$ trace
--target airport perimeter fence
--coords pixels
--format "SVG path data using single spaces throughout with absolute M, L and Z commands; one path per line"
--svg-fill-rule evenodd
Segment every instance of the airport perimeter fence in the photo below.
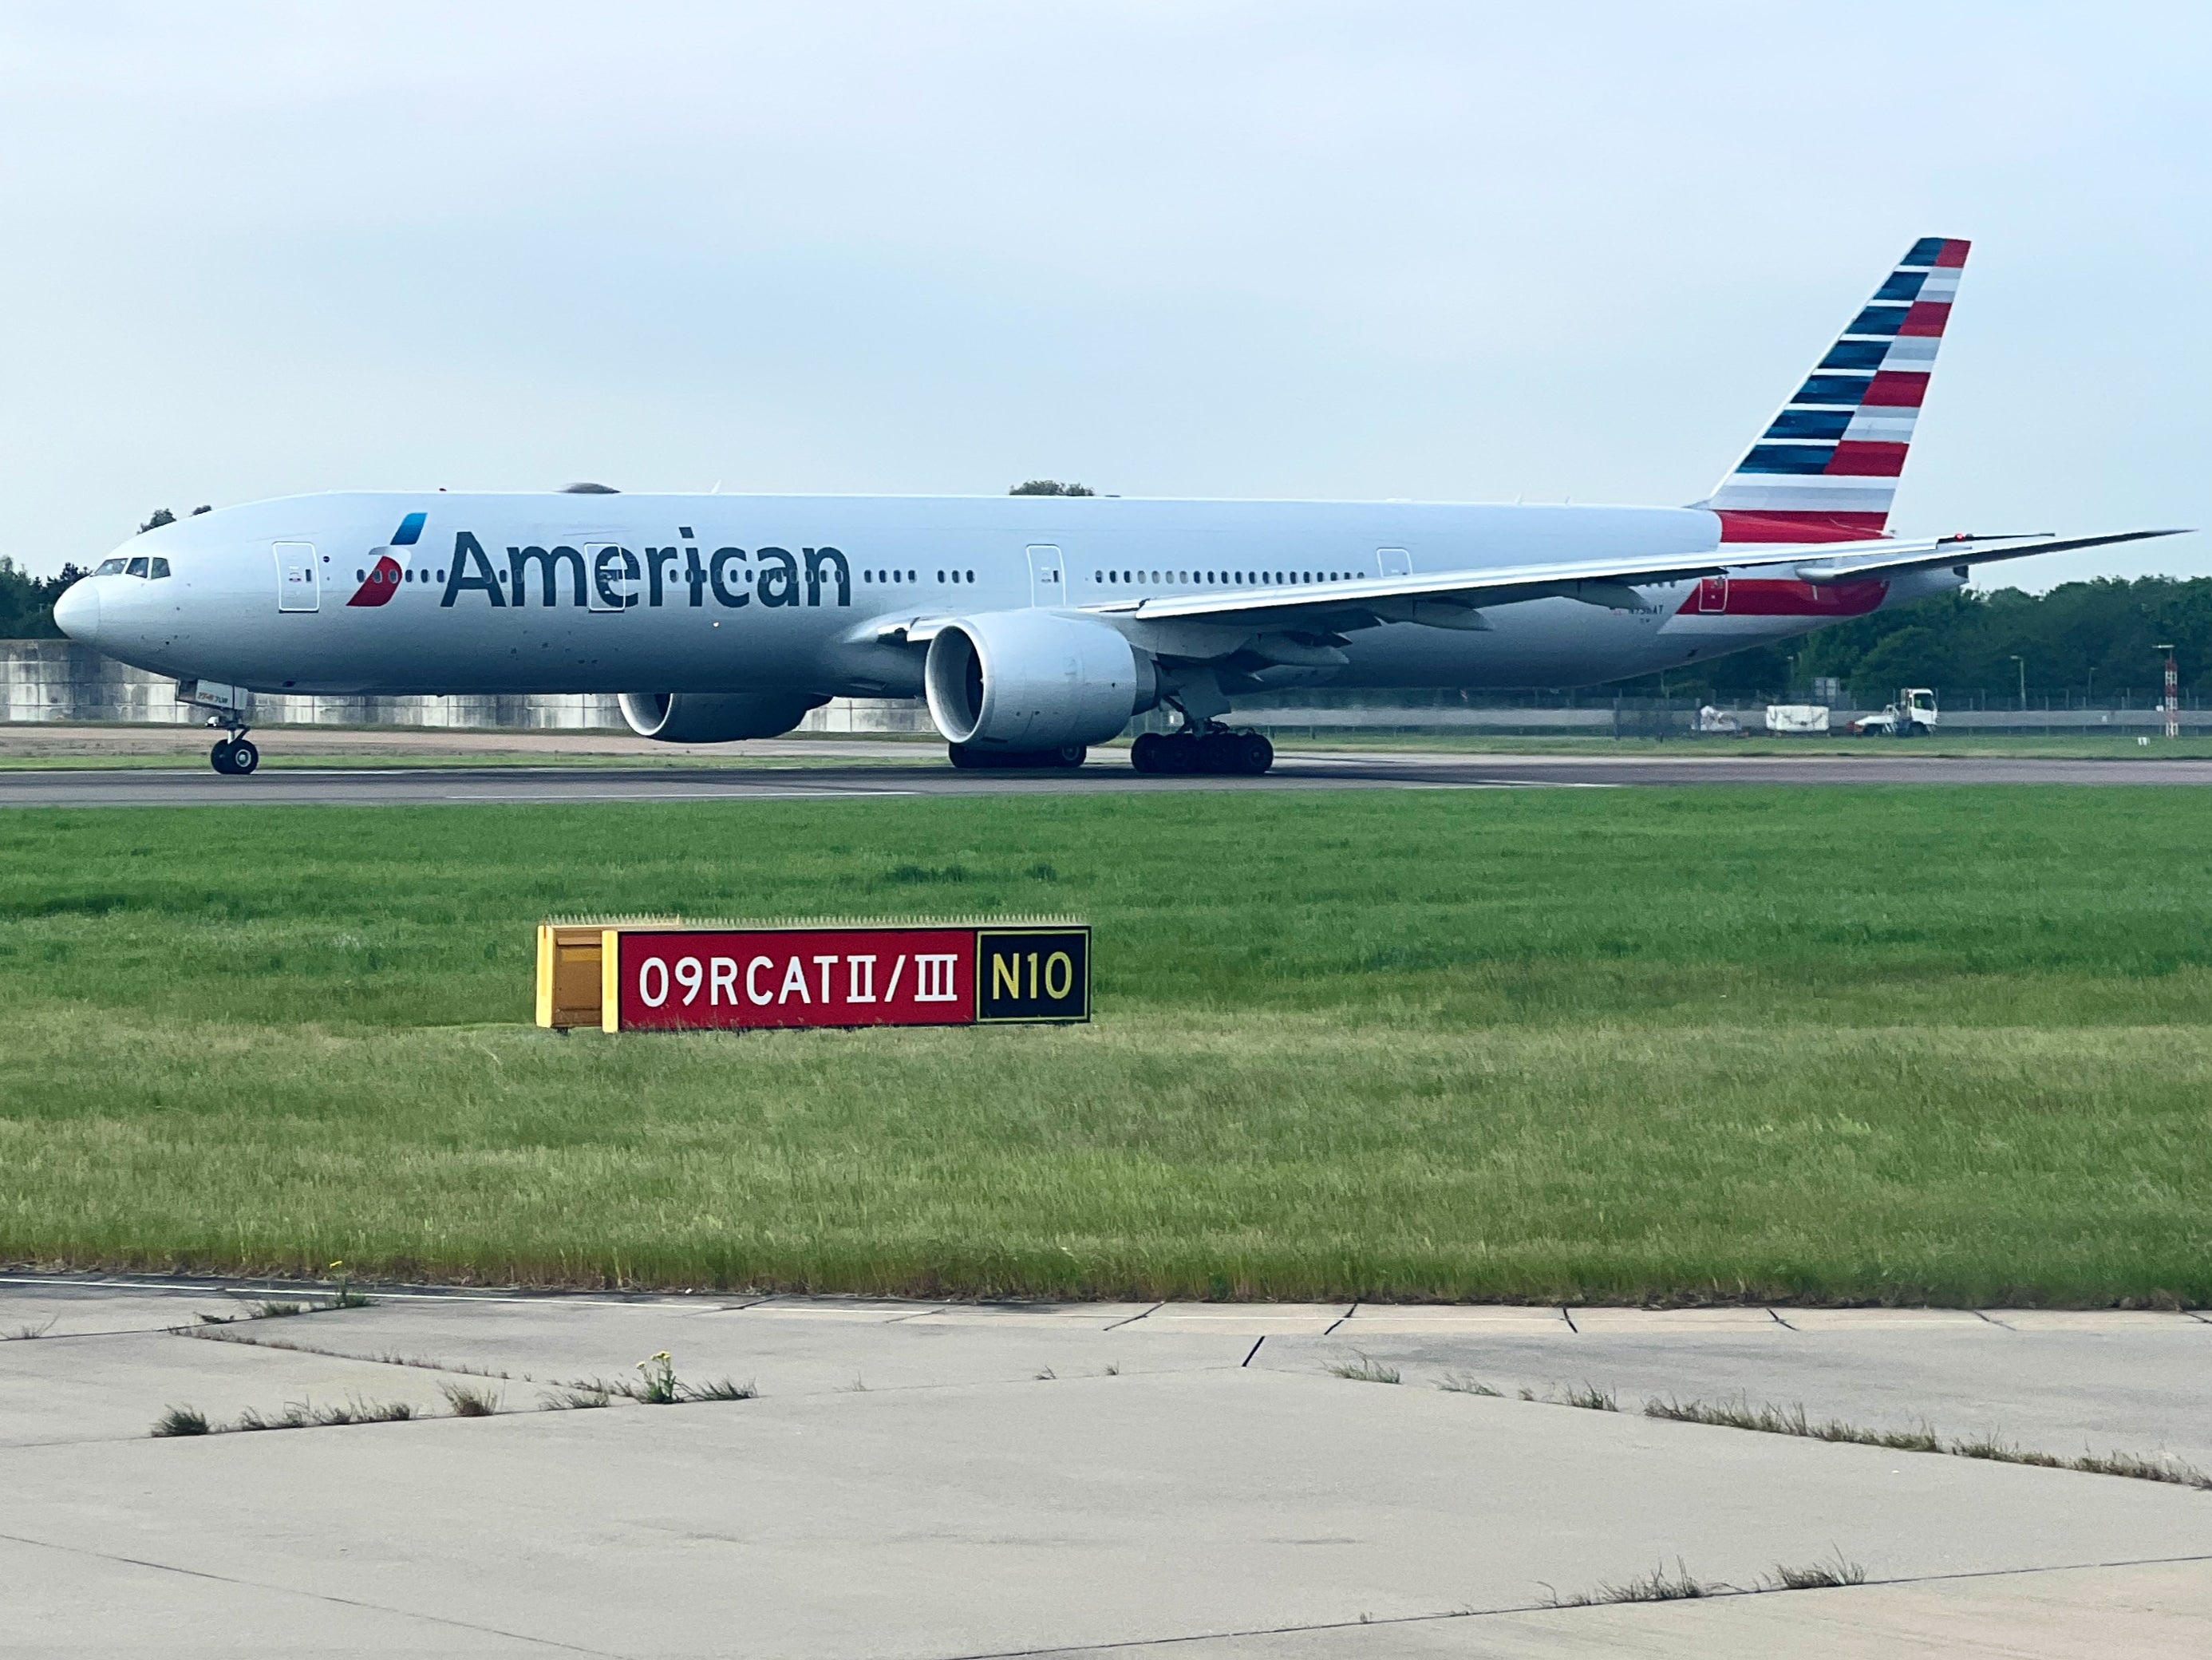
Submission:
M 1288 689 L 1238 704 L 1235 721 L 1279 738 L 1328 739 L 1390 736 L 1590 737 L 1716 742 L 1729 735 L 1699 731 L 1704 699 L 1629 696 L 1602 690 L 1393 693 Z M 0 723 L 199 724 L 204 714 L 174 700 L 174 681 L 123 665 L 73 641 L 0 641 Z M 361 697 L 272 696 L 256 697 L 253 716 L 258 725 L 480 731 L 627 732 L 613 694 Z M 1978 694 L 1945 695 L 1938 689 L 1942 723 L 1946 731 L 2029 735 L 2159 735 L 2164 714 L 2146 693 L 2124 692 L 2117 707 L 2054 694 L 2012 708 Z M 798 730 L 808 733 L 925 737 L 934 733 L 919 699 L 838 699 L 810 713 Z M 1819 702 L 1802 690 L 1714 702 L 1747 733 L 1763 733 L 1768 703 Z M 2189 736 L 2212 733 L 2212 718 L 2196 693 L 2182 696 L 2181 728 Z M 1164 709 L 1137 718 L 1129 731 L 1166 730 L 1176 722 Z M 1838 729 L 1858 711 L 1834 700 L 1831 723 Z

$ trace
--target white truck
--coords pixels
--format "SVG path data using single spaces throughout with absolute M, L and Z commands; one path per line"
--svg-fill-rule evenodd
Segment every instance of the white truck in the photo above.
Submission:
M 1850 723 L 1850 730 L 1857 736 L 1885 735 L 1907 737 L 1932 735 L 1939 720 L 1935 691 L 1925 688 L 1905 688 L 1897 692 L 1896 699 L 1879 713 L 1859 717 Z

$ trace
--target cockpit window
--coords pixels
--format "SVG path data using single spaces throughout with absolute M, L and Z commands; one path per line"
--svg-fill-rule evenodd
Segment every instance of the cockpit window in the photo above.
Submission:
M 149 561 L 147 556 L 141 556 L 131 558 L 128 562 L 127 574 L 133 576 L 144 577 L 148 575 Z
M 93 575 L 100 575 L 123 574 L 127 562 L 120 556 L 109 558 L 100 562 Z
M 167 578 L 171 574 L 169 562 L 164 556 L 151 556 L 150 561 L 149 577 L 155 579 Z

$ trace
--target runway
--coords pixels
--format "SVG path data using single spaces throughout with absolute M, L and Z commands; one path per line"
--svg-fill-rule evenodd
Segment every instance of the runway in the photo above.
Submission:
M 1825 757 L 1692 756 L 1620 757 L 1507 757 L 1395 751 L 1289 752 L 1262 779 L 1139 775 L 1115 750 L 1073 773 L 958 772 L 908 745 L 880 745 L 884 759 L 855 757 L 853 745 L 823 745 L 814 765 L 803 752 L 778 765 L 453 765 L 326 766 L 272 757 L 255 775 L 241 780 L 185 768 L 0 769 L 0 807 L 183 806 L 257 805 L 430 806 L 981 795 L 1382 788 L 1426 789 L 1749 785 L 2212 785 L 2212 760 L 2115 761 L 1884 756 Z

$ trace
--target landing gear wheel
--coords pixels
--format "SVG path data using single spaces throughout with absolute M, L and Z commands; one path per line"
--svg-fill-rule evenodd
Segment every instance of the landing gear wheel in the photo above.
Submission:
M 240 737 L 231 745 L 230 770 L 234 775 L 250 775 L 258 767 L 258 748 L 249 739 Z
M 216 742 L 211 749 L 210 757 L 211 766 L 217 773 L 228 775 L 234 772 L 234 740 L 225 739 Z
M 1242 758 L 1238 735 L 1225 729 L 1199 734 L 1193 741 L 1194 757 L 1197 763 L 1191 770 L 1210 775 L 1230 775 L 1242 771 Z
M 1257 733 L 1237 733 L 1223 728 L 1202 733 L 1141 733 L 1132 745 L 1131 763 L 1136 771 L 1151 774 L 1261 776 L 1273 766 L 1273 752 L 1270 740 Z
M 970 745 L 955 743 L 948 746 L 949 759 L 955 769 L 1001 770 L 1030 769 L 1072 769 L 1082 766 L 1088 749 L 1083 745 L 1069 745 L 1047 750 L 1026 751 L 986 751 Z

